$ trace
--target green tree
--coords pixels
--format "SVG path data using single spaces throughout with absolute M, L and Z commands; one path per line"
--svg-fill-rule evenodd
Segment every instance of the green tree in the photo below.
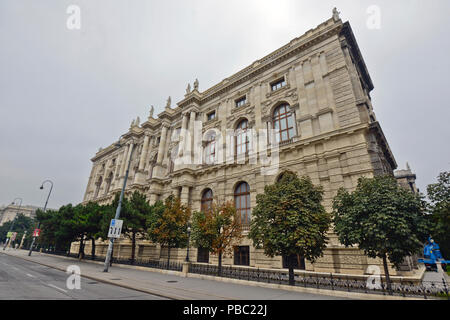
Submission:
M 372 179 L 360 177 L 356 190 L 350 194 L 344 189 L 340 189 L 333 202 L 335 230 L 342 244 L 349 246 L 357 245 L 367 255 L 372 258 L 382 258 L 388 289 L 391 294 L 391 285 L 387 260 L 397 267 L 404 261 L 405 257 L 418 253 L 427 237 L 429 231 L 424 209 L 424 203 L 419 196 L 399 186 L 394 178 L 390 176 L 378 176 Z
M 295 173 L 286 172 L 277 184 L 265 186 L 264 194 L 257 195 L 257 204 L 252 213 L 252 220 L 249 236 L 256 248 L 263 248 L 266 255 L 272 257 L 279 255 L 288 257 L 289 279 L 290 286 L 295 284 L 293 260 L 292 256 L 299 255 L 313 262 L 322 255 L 327 243 L 327 232 L 330 227 L 331 217 L 321 204 L 323 193 L 322 188 L 314 186 L 308 177 L 298 178 Z
M 153 221 L 149 223 L 148 233 L 151 240 L 158 243 L 162 246 L 167 246 L 168 250 L 168 257 L 167 261 L 169 267 L 170 257 L 170 252 L 171 248 L 185 248 L 188 243 L 188 236 L 187 229 L 191 213 L 190 209 L 188 206 L 181 204 L 180 199 L 170 195 L 165 201 L 164 210 L 161 210 L 161 204 L 157 204 L 157 206 L 153 208 L 152 217 Z
M 86 204 L 80 204 L 75 207 L 75 214 L 72 223 L 73 228 L 78 231 L 78 236 L 80 243 L 79 257 L 84 259 L 84 249 L 86 240 L 91 240 L 91 258 L 95 259 L 95 240 L 101 236 L 101 223 L 104 207 L 94 202 L 90 202 Z
M 431 232 L 434 239 L 440 246 L 441 252 L 444 258 L 450 258 L 450 172 L 444 172 L 439 175 L 437 183 L 428 185 L 427 190 L 428 197 L 431 202 L 431 213 L 430 219 L 432 223 L 432 228 Z
M 131 261 L 133 264 L 135 260 L 136 242 L 136 238 L 146 238 L 147 224 L 149 217 L 152 213 L 152 209 L 150 205 L 147 201 L 145 196 L 139 192 L 135 191 L 131 196 L 129 200 L 124 198 L 121 215 L 121 219 L 123 219 L 123 235 L 131 239 L 132 243 L 132 248 Z
M 238 243 L 242 236 L 242 230 L 240 220 L 236 215 L 236 210 L 232 202 L 228 202 L 219 206 L 212 204 L 211 209 L 206 212 L 202 211 L 198 212 L 194 212 L 192 220 L 192 236 L 193 244 L 197 247 L 205 248 L 214 255 L 218 255 L 218 275 L 221 276 L 222 264 L 222 258 L 223 254 L 231 253 L 233 249 L 233 244 Z
M 38 239 L 38 244 L 42 247 L 50 247 L 55 250 L 69 250 L 72 242 L 78 240 L 80 233 L 76 219 L 74 207 L 70 204 L 63 206 L 58 211 L 50 210 L 44 212 L 41 210 L 37 210 L 36 215 L 36 219 L 41 222 L 41 235 Z

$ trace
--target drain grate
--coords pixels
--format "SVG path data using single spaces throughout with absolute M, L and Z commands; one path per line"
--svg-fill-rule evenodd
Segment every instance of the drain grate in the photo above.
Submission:
M 109 279 L 112 280 L 122 280 L 118 278 L 113 278 L 115 279 Z
M 174 280 L 171 280 L 167 281 L 167 283 L 175 283 L 179 282 Z
M 88 284 L 98 284 L 98 282 L 88 282 Z

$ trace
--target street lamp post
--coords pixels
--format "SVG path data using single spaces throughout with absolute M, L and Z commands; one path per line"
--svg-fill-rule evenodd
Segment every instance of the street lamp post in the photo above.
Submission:
M 131 143 L 131 148 L 130 155 L 128 160 L 128 164 L 125 176 L 123 185 L 115 215 L 115 220 L 119 219 L 120 215 L 123 198 L 129 173 L 130 165 L 131 165 L 131 161 L 134 149 L 134 142 Z M 111 238 L 108 240 L 110 240 L 107 253 L 104 264 L 104 271 L 102 272 L 108 272 L 109 267 L 115 238 Z M 122 135 L 116 145 L 117 149 L 121 147 L 120 140 L 121 139 L 123 135 Z
M 45 203 L 43 211 L 45 212 L 47 207 L 48 201 L 53 188 L 53 182 L 49 180 L 44 180 L 46 181 L 42 182 L 40 189 L 42 190 L 44 189 L 44 185 L 47 181 L 48 182 L 51 184 L 51 187 Z M 36 236 L 33 236 L 33 239 L 31 244 L 30 247 L 29 251 L 28 256 L 32 256 L 31 255 L 36 238 Z M 40 227 L 40 222 L 38 222 L 37 229 L 41 228 Z
M 189 262 L 189 257 L 190 241 L 191 228 L 189 225 L 187 229 L 188 235 L 188 242 L 187 249 L 186 262 Z
M 21 198 L 15 198 L 11 204 L 14 205 L 16 200 L 20 200 L 19 208 L 16 215 L 13 220 L 8 233 L 11 232 L 14 225 L 16 219 L 20 211 L 20 208 L 22 204 L 23 199 Z M 10 245 L 10 237 L 8 242 L 8 238 L 6 238 L 4 247 L 3 248 L 4 251 L 9 242 Z

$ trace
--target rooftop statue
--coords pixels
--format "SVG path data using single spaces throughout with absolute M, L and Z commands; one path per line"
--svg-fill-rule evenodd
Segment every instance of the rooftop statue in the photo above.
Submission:
M 190 83 L 189 83 L 186 90 L 186 94 L 189 94 L 191 91 L 191 87 Z
M 166 107 L 166 108 L 170 108 L 171 106 L 171 97 L 169 96 L 167 100 Z
M 199 86 L 199 82 L 197 78 L 194 83 L 194 90 L 197 90 L 198 91 Z
M 153 118 L 154 110 L 154 106 L 152 105 L 150 109 L 150 111 L 149 118 Z
M 332 12 L 333 14 L 333 18 L 335 22 L 336 20 L 336 22 L 340 20 L 340 15 L 339 17 L 340 11 L 339 13 L 336 7 L 335 7 Z

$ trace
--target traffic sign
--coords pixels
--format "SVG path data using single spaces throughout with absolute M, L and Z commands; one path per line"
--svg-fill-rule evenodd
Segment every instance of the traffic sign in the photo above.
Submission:
M 41 230 L 39 229 L 35 229 L 33 233 L 33 237 L 39 237 Z
M 108 238 L 120 238 L 121 234 L 122 224 L 123 226 L 123 220 L 120 220 L 112 219 L 111 222 L 108 235 Z

